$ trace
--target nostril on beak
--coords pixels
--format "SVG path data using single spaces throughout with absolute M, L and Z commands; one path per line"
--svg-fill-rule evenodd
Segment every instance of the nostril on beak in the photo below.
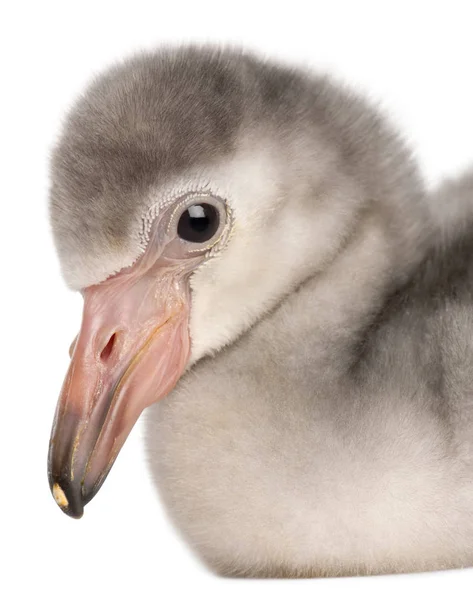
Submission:
M 116 341 L 116 333 L 113 333 L 105 346 L 102 351 L 100 355 L 101 360 L 105 362 L 106 361 L 107 361 L 111 354 Z

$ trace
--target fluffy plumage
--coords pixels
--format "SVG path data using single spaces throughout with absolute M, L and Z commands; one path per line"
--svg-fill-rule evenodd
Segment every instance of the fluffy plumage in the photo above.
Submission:
M 132 263 L 141 253 L 139 234 L 142 217 L 158 200 L 187 191 L 208 191 L 226 198 L 235 216 L 235 229 L 225 248 L 192 275 L 191 366 L 172 393 L 148 412 L 148 448 L 152 469 L 170 516 L 206 563 L 222 574 L 261 576 L 292 576 L 407 571 L 473 564 L 472 413 L 472 311 L 473 269 L 471 265 L 473 187 L 471 177 L 428 196 L 408 150 L 384 119 L 362 99 L 328 79 L 231 51 L 187 48 L 141 55 L 113 68 L 96 80 L 72 110 L 53 156 L 51 202 L 53 230 L 66 280 L 74 288 L 85 287 Z

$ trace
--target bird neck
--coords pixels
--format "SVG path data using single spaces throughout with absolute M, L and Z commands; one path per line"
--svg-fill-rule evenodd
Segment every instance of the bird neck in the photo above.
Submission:
M 399 246 L 388 234 L 388 225 L 377 213 L 370 215 L 349 239 L 327 268 L 309 277 L 294 293 L 290 294 L 278 305 L 276 309 L 253 328 L 249 335 L 261 343 L 261 352 L 270 350 L 285 371 L 297 378 L 297 373 L 308 369 L 317 375 L 317 386 L 330 385 L 339 380 L 342 373 L 347 371 L 356 359 L 356 353 L 361 337 L 393 291 L 408 278 L 425 254 L 425 243 L 419 239 L 419 247 L 406 258 L 405 253 L 399 251 Z M 407 245 L 411 249 L 415 244 L 411 239 Z

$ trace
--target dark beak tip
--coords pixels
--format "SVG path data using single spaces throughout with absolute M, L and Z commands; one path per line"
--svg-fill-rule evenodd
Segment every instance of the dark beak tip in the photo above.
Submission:
M 62 511 L 65 514 L 75 519 L 79 519 L 83 516 L 84 510 L 84 505 L 80 494 L 74 493 L 75 490 L 71 486 L 58 481 L 50 482 L 51 492 L 56 503 Z
M 63 510 L 64 514 L 76 520 L 77 520 L 81 519 L 84 513 L 83 509 L 82 509 L 79 511 L 74 512 L 71 510 Z

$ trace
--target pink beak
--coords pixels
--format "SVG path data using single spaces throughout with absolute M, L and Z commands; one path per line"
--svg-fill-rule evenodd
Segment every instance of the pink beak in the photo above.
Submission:
M 147 263 L 145 254 L 134 266 L 100 284 L 87 288 L 84 293 L 85 302 L 81 329 L 73 349 L 72 360 L 59 399 L 51 436 L 48 464 L 49 481 L 54 498 L 65 513 L 76 518 L 82 516 L 84 505 L 92 499 L 104 481 L 128 435 L 144 408 L 162 398 L 173 388 L 185 369 L 189 354 L 190 345 L 188 326 L 190 303 L 187 276 L 174 262 L 161 259 L 153 264 Z

